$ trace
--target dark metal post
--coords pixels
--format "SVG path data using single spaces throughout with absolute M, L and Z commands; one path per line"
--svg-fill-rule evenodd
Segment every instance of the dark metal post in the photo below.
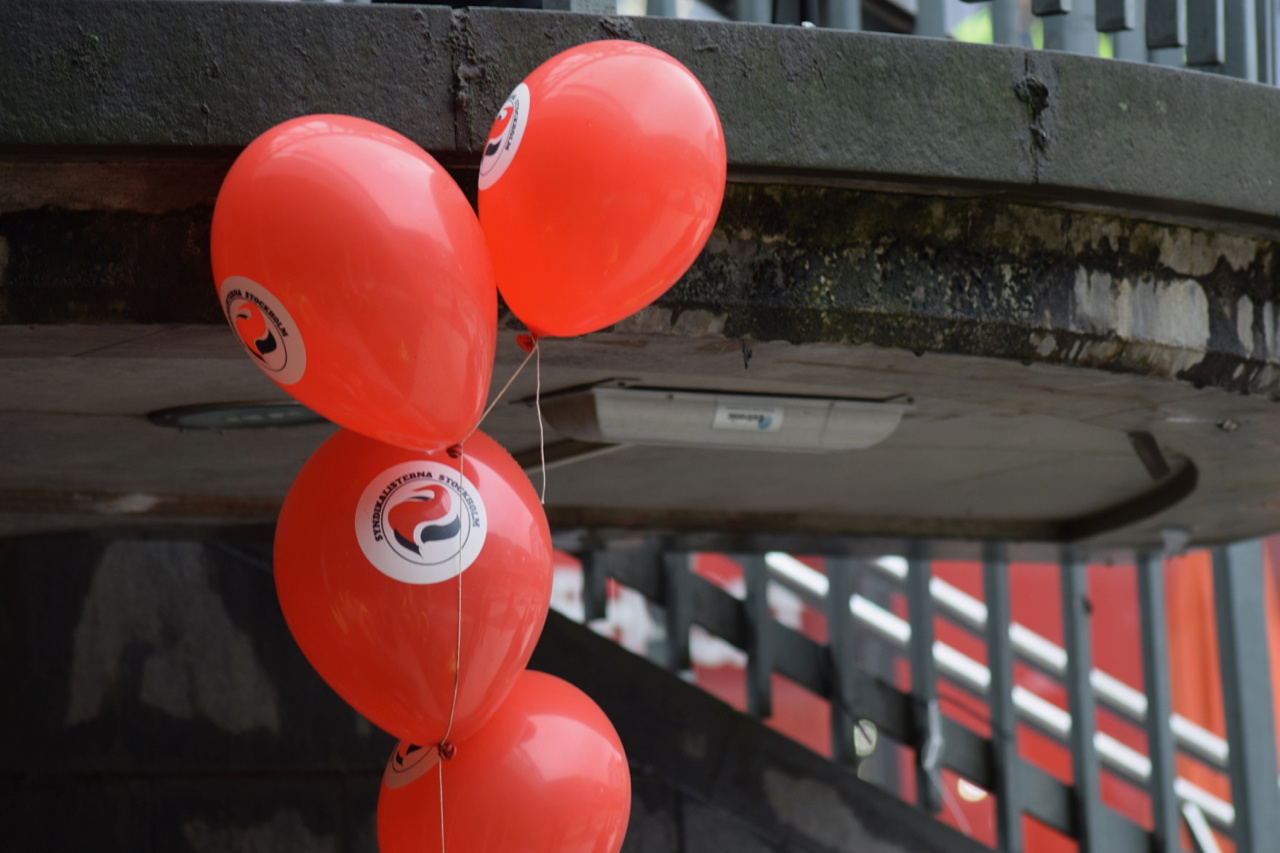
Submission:
M 858 700 L 855 679 L 857 653 L 853 620 L 850 608 L 853 586 L 854 561 L 844 558 L 828 558 L 824 561 L 828 580 L 827 611 L 828 645 L 831 664 L 831 688 L 833 695 L 830 703 L 832 735 L 832 757 L 836 762 L 850 764 L 858 760 L 853 737 L 853 728 L 856 723 L 855 708 Z
M 1132 30 L 1137 26 L 1137 3 L 1133 0 L 1096 0 L 1096 14 L 1097 28 L 1098 32 L 1116 33 Z
M 1146 0 L 1136 0 L 1134 7 L 1134 17 L 1130 28 L 1112 34 L 1115 58 L 1132 61 L 1147 62 L 1148 54 L 1146 42 Z
M 1066 681 L 1071 719 L 1070 748 L 1072 753 L 1078 847 L 1079 853 L 1101 853 L 1104 849 L 1101 817 L 1099 761 L 1094 742 L 1095 722 L 1095 701 L 1090 678 L 1092 668 L 1090 623 L 1091 607 L 1088 597 L 1087 565 L 1082 555 L 1072 550 L 1063 553 L 1061 568 L 1061 589 L 1065 646 L 1068 655 Z
M 745 609 L 749 633 L 747 649 L 748 657 L 746 672 L 748 713 L 762 719 L 772 716 L 773 622 L 768 603 L 769 571 L 763 556 L 752 555 L 739 558 L 743 569 L 746 591 Z
M 1256 0 L 1226 0 L 1225 22 L 1226 55 L 1221 71 L 1226 75 L 1249 81 L 1258 81 L 1258 28 Z
M 1070 14 L 1047 17 L 1044 21 L 1044 48 L 1052 50 L 1060 50 L 1085 55 L 1097 55 L 1098 35 L 1096 29 L 1094 0 L 1072 0 Z
M 910 657 L 915 732 L 917 805 L 926 811 L 937 812 L 942 808 L 941 776 L 941 729 L 936 690 L 936 666 L 933 654 L 934 636 L 934 606 L 930 590 L 931 565 L 924 552 L 923 543 L 911 542 L 908 549 L 908 574 L 906 583 L 911 630 Z
M 849 30 L 862 30 L 861 0 L 819 0 L 820 17 L 824 26 L 829 28 Z
M 1256 0 L 1257 58 L 1257 82 L 1275 85 L 1275 0 Z
M 990 5 L 993 28 L 993 40 L 995 44 L 1012 45 L 1021 43 L 1018 27 L 1018 3 L 1014 0 L 994 0 Z
M 989 702 L 991 718 L 993 760 L 996 784 L 996 805 L 997 847 L 1003 853 L 1023 853 L 1021 776 L 1016 733 L 1017 724 L 1013 702 L 1013 653 L 1009 637 L 1011 616 L 1008 568 L 1004 546 L 988 542 L 983 552 L 984 594 L 987 611 L 986 635 L 988 666 L 990 673 Z
M 1146 46 L 1151 50 L 1184 47 L 1187 43 L 1187 0 L 1147 0 L 1145 9 L 1146 25 Z
M 608 576 L 603 564 L 608 558 L 604 551 L 588 550 L 581 554 L 583 586 L 582 593 L 584 612 L 584 621 L 588 622 L 606 617 L 607 591 Z
M 1225 0 L 1187 0 L 1187 40 L 1186 62 L 1189 67 L 1211 66 L 1224 63 L 1226 54 L 1225 27 Z
M 736 19 L 743 22 L 766 23 L 773 23 L 773 0 L 736 0 Z
M 1238 853 L 1262 853 L 1280 848 L 1280 809 L 1277 802 L 1277 766 L 1266 614 L 1264 571 L 1261 542 L 1257 540 L 1213 549 L 1214 600 L 1229 751 L 1229 771 L 1235 816 L 1233 835 Z
M 692 667 L 689 645 L 689 634 L 692 618 L 691 608 L 685 579 L 689 572 L 690 557 L 687 553 L 665 552 L 662 557 L 665 585 L 665 594 L 662 602 L 666 618 L 666 667 L 679 673 Z
M 1140 554 L 1137 563 L 1143 659 L 1144 686 L 1147 697 L 1146 729 L 1151 766 L 1150 785 L 1155 853 L 1176 853 L 1180 852 L 1179 804 L 1174 792 L 1175 757 L 1170 718 L 1172 713 L 1164 579 L 1162 559 L 1152 554 Z
M 915 23 L 915 34 L 921 36 L 941 38 L 946 36 L 945 19 L 945 5 L 943 0 L 918 0 L 917 11 Z
M 1041 17 L 1056 16 L 1070 13 L 1073 8 L 1073 4 L 1072 0 L 1032 0 L 1031 9 L 1034 16 Z

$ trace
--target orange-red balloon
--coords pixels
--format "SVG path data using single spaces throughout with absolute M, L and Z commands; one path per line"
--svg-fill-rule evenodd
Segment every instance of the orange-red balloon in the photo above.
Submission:
M 493 713 L 527 663 L 546 617 L 552 580 L 552 551 L 547 520 L 532 485 L 514 460 L 493 440 L 479 431 L 466 441 L 461 460 L 443 451 L 427 453 L 400 449 L 343 429 L 322 445 L 301 470 L 285 500 L 277 527 L 274 554 L 276 589 L 288 626 L 308 660 L 338 694 L 381 729 L 418 743 L 436 744 L 446 736 L 456 672 L 460 673 L 455 716 L 449 740 L 466 739 Z M 461 590 L 461 653 L 458 657 L 459 586 Z
M 724 136 L 714 104 L 696 77 L 673 57 L 646 45 L 624 41 L 599 41 L 572 48 L 543 63 L 519 85 L 497 115 L 480 166 L 479 219 L 489 241 L 498 287 L 508 305 L 536 336 L 570 336 L 598 330 L 633 314 L 660 296 L 688 269 L 708 239 L 721 205 L 727 172 Z
M 478 421 L 487 395 L 496 336 L 496 291 L 483 234 L 467 199 L 439 164 L 410 140 L 373 122 L 341 115 L 310 115 L 284 122 L 255 139 L 236 160 L 219 193 L 213 217 L 211 244 L 214 275 L 224 313 L 254 363 L 301 403 L 341 425 L 400 446 L 434 450 L 458 442 Z
M 456 756 L 440 765 L 434 749 L 417 749 L 401 741 L 387 766 L 376 812 L 380 853 L 441 853 L 439 800 L 441 771 L 443 775 L 445 850 L 472 853 L 617 853 L 623 841 L 630 812 L 630 777 L 624 750 L 609 720 L 593 701 L 573 685 L 544 673 L 525 672 L 493 718 L 470 739 L 457 745 Z

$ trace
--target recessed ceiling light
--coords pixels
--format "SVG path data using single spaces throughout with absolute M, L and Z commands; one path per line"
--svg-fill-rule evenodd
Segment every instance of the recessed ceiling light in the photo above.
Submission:
M 742 394 L 611 385 L 605 384 L 542 397 L 541 410 L 548 423 L 561 434 L 580 441 L 593 442 L 801 452 L 834 452 L 869 448 L 890 437 L 910 405 L 909 401 L 898 402 Z
M 184 430 L 210 430 L 214 431 L 287 427 L 327 423 L 326 419 L 295 401 L 263 403 L 221 403 L 184 406 L 155 411 L 148 414 L 148 418 L 157 425 Z

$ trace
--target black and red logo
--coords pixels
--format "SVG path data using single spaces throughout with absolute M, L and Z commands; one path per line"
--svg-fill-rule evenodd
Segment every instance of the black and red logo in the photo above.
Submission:
M 530 102 L 530 92 L 527 84 L 521 83 L 514 90 L 498 112 L 486 142 L 479 170 L 479 188 L 482 192 L 492 186 L 504 173 L 516 155 L 529 122 Z
M 505 104 L 498 114 L 490 131 L 490 136 L 485 149 L 484 156 L 491 157 L 499 152 L 515 112 L 515 106 L 511 104 Z
M 439 754 L 437 748 L 420 746 L 401 740 L 397 744 L 384 770 L 383 783 L 387 788 L 398 788 L 409 784 L 422 776 L 439 762 Z
M 265 363 L 268 356 L 279 351 L 280 346 L 276 336 L 268 326 L 266 315 L 256 304 L 246 301 L 237 304 L 233 318 L 234 327 L 244 346 L 254 356 Z
M 421 460 L 393 466 L 369 482 L 357 506 L 355 521 L 357 539 L 365 556 L 376 569 L 397 580 L 413 584 L 435 583 L 455 577 L 472 564 L 482 549 L 487 531 L 487 517 L 483 502 L 474 486 L 456 470 L 440 462 Z
M 220 289 L 225 315 L 245 349 L 263 371 L 282 385 L 294 384 L 302 378 L 306 364 L 306 352 L 301 336 L 288 311 L 266 288 L 250 279 L 240 276 L 231 276 L 223 282 Z
M 430 543 L 457 538 L 461 527 L 461 519 L 447 489 L 441 484 L 430 484 L 414 489 L 413 493 L 386 513 L 387 521 L 397 542 L 404 548 L 419 556 L 423 555 L 422 548 Z

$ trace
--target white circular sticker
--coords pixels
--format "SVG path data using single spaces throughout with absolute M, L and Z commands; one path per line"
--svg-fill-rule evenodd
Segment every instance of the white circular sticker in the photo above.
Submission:
M 258 366 L 280 385 L 292 385 L 301 380 L 306 369 L 306 352 L 302 337 L 290 314 L 280 301 L 262 285 L 242 276 L 230 276 L 220 285 L 220 296 L 225 316 L 246 350 Z
M 483 501 L 474 486 L 456 470 L 438 462 L 422 460 L 396 465 L 383 472 L 367 485 L 358 504 L 355 519 L 357 539 L 365 556 L 376 569 L 398 581 L 411 584 L 439 583 L 457 576 L 474 562 L 483 547 L 487 533 L 487 517 Z
M 502 176 L 516 155 L 529 119 L 530 99 L 529 88 L 521 82 L 511 94 L 497 114 L 485 146 L 479 170 L 479 190 L 486 190 Z
M 384 770 L 383 783 L 388 788 L 399 788 L 409 784 L 422 776 L 439 762 L 439 755 L 436 747 L 425 747 L 399 740 Z

